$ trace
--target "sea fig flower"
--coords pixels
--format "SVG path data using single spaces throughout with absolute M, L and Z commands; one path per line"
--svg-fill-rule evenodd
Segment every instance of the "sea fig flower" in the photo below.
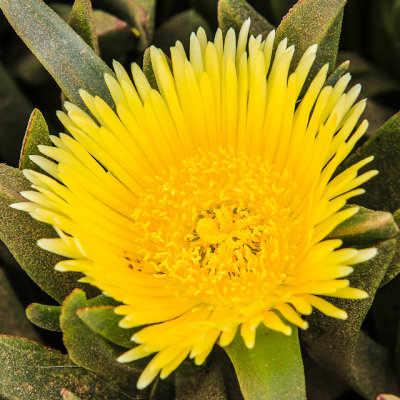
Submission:
M 360 299 L 368 296 L 363 290 L 349 287 L 348 277 L 355 265 L 376 255 L 376 249 L 343 248 L 341 239 L 326 239 L 334 228 L 357 212 L 358 207 L 344 207 L 349 199 L 365 192 L 360 186 L 375 175 L 378 171 L 357 172 L 373 159 L 367 158 L 336 174 L 337 169 L 368 128 L 365 120 L 355 128 L 365 107 L 365 100 L 355 102 L 361 89 L 359 85 L 344 93 L 351 77 L 346 73 L 333 87 L 326 84 L 328 64 L 320 69 L 303 95 L 303 87 L 317 53 L 317 44 L 308 48 L 293 73 L 288 73 L 295 49 L 284 40 L 278 43 L 273 57 L 274 31 L 265 38 L 248 36 L 250 20 L 242 26 L 237 40 L 233 28 L 225 36 L 218 30 L 213 41 L 208 41 L 202 27 L 191 37 L 189 58 L 180 42 L 171 48 L 171 63 L 159 49 L 151 47 L 151 62 L 158 89 L 153 89 L 137 64 L 132 65 L 133 81 L 120 63 L 114 62 L 115 78 L 106 74 L 105 80 L 115 103 L 115 112 L 100 98 L 84 91 L 80 93 L 91 115 L 71 103 L 65 102 L 67 113 L 59 112 L 58 116 L 68 132 L 51 137 L 54 146 L 38 146 L 44 156 L 32 155 L 30 159 L 47 172 L 23 171 L 35 190 L 21 193 L 28 201 L 13 207 L 29 212 L 33 218 L 53 225 L 59 237 L 39 240 L 39 247 L 68 258 L 54 266 L 58 271 L 80 271 L 86 276 L 82 279 L 122 303 L 115 311 L 123 316 L 119 326 L 124 328 L 143 327 L 131 338 L 137 345 L 119 357 L 120 362 L 129 362 L 155 354 L 139 378 L 138 388 L 146 387 L 158 374 L 165 379 L 188 356 L 201 365 L 217 342 L 221 347 L 230 344 L 238 330 L 248 348 L 254 347 L 257 326 L 261 324 L 290 336 L 293 325 L 306 330 L 308 324 L 301 316 L 311 314 L 313 307 L 330 317 L 345 319 L 347 314 L 320 296 Z

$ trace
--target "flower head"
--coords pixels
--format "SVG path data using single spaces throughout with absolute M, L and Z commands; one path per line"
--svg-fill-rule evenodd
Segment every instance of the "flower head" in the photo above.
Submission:
M 120 356 L 120 361 L 127 362 L 155 354 L 139 379 L 138 387 L 146 387 L 159 373 L 164 379 L 189 355 L 198 364 L 203 363 L 215 344 L 226 346 L 232 341 L 238 329 L 247 347 L 254 346 L 256 329 L 259 323 L 290 336 L 292 324 L 306 330 L 308 324 L 300 316 L 310 314 L 313 307 L 332 317 L 346 319 L 346 314 L 319 295 L 357 299 L 367 296 L 362 290 L 350 287 L 346 277 L 354 270 L 351 266 L 374 257 L 376 249 L 341 248 L 341 240 L 325 239 L 335 227 L 356 213 L 357 207 L 344 208 L 347 200 L 364 192 L 359 186 L 375 175 L 376 171 L 357 174 L 373 158 L 367 158 L 335 176 L 335 171 L 367 129 L 367 122 L 363 121 L 353 133 L 366 101 L 355 102 L 360 90 L 359 84 L 345 93 L 350 76 L 345 74 L 333 87 L 325 85 L 328 68 L 327 64 L 318 72 L 302 99 L 298 100 L 317 51 L 316 44 L 306 51 L 294 72 L 288 75 L 294 48 L 284 40 L 279 43 L 273 58 L 274 31 L 264 40 L 248 36 L 250 20 L 245 22 L 236 41 L 234 30 L 229 30 L 224 40 L 221 31 L 217 31 L 214 42 L 208 42 L 203 28 L 191 35 L 189 59 L 179 41 L 171 50 L 172 71 L 164 54 L 153 46 L 150 58 L 159 90 L 153 89 L 136 63 L 132 67 L 133 82 L 119 63 L 114 64 L 116 79 L 108 75 L 105 79 L 116 106 L 116 113 L 100 98 L 83 91 L 81 95 L 92 117 L 71 103 L 66 103 L 67 114 L 60 112 L 58 116 L 69 133 L 51 137 L 55 147 L 39 146 L 43 156 L 30 156 L 48 175 L 27 170 L 23 171 L 36 190 L 22 193 L 29 201 L 14 206 L 55 227 L 59 238 L 39 240 L 41 248 L 68 257 L 55 267 L 61 271 L 79 271 L 87 275 L 84 279 L 122 303 L 115 311 L 124 316 L 120 324 L 123 328 L 144 327 L 131 338 L 139 345 Z

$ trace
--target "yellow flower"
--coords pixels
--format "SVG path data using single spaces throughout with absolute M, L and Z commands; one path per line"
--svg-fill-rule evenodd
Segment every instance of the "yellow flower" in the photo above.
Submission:
M 132 64 L 133 83 L 120 64 L 114 63 L 116 79 L 106 74 L 105 79 L 116 105 L 116 113 L 100 98 L 83 91 L 81 96 L 94 118 L 71 103 L 64 104 L 68 113 L 59 112 L 58 116 L 69 133 L 51 137 L 55 147 L 39 146 L 44 156 L 31 156 L 32 160 L 52 177 L 29 170 L 23 171 L 35 190 L 22 193 L 29 201 L 14 206 L 55 227 L 60 238 L 39 240 L 40 247 L 68 258 L 55 266 L 58 271 L 79 271 L 87 275 L 84 279 L 122 303 L 115 311 L 124 316 L 120 324 L 124 328 L 145 326 L 131 338 L 139 345 L 120 356 L 119 361 L 128 362 L 156 353 L 140 377 L 137 387 L 144 388 L 159 374 L 164 379 L 189 355 L 198 364 L 203 363 L 215 344 L 229 345 L 238 330 L 248 348 L 254 346 L 256 329 L 259 323 L 290 336 L 292 324 L 306 330 L 308 324 L 300 317 L 311 313 L 313 307 L 331 317 L 346 319 L 346 313 L 323 299 L 319 295 L 356 299 L 368 296 L 364 291 L 350 287 L 346 278 L 353 270 L 352 265 L 368 260 L 376 254 L 376 249 L 341 248 L 342 240 L 325 240 L 334 228 L 357 212 L 357 207 L 343 208 L 348 199 L 364 192 L 359 186 L 378 173 L 371 170 L 358 176 L 358 170 L 373 159 L 368 158 L 334 176 L 336 170 L 367 129 L 365 120 L 353 131 L 365 107 L 365 100 L 355 103 L 360 91 L 359 84 L 344 94 L 351 75 L 344 75 L 333 87 L 325 85 L 328 65 L 318 72 L 301 101 L 299 96 L 316 54 L 317 46 L 311 46 L 304 54 L 294 73 L 288 75 L 294 47 L 287 47 L 287 39 L 280 42 L 273 58 L 274 31 L 264 40 L 248 36 L 250 21 L 245 21 L 237 41 L 232 28 L 224 39 L 219 29 L 213 42 L 208 42 L 203 28 L 191 35 L 189 60 L 180 41 L 171 49 L 172 73 L 164 53 L 151 47 L 151 61 L 159 90 L 152 89 L 138 65 Z

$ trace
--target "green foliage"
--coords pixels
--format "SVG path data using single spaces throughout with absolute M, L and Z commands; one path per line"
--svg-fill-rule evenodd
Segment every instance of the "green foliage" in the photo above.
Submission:
M 61 306 L 55 306 L 45 305 L 34 303 L 27 307 L 26 311 L 26 315 L 31 322 L 37 326 L 44 329 L 54 331 L 61 331 L 60 324 Z
M 329 299 L 330 302 L 343 309 L 349 314 L 346 321 L 329 318 L 316 311 L 307 319 L 310 325 L 308 330 L 302 332 L 301 337 L 305 343 L 307 352 L 322 368 L 338 375 L 355 390 L 367 399 L 375 399 L 378 394 L 386 392 L 399 393 L 399 388 L 396 382 L 389 352 L 386 348 L 374 341 L 361 330 L 361 326 L 367 313 L 371 306 L 376 292 L 386 272 L 395 248 L 395 240 L 390 239 L 381 243 L 378 247 L 378 255 L 370 261 L 357 265 L 354 272 L 350 276 L 351 286 L 363 289 L 369 294 L 368 298 L 361 300 Z
M 0 319 L 1 323 L 0 328 L 0 334 L 20 336 L 35 340 L 39 340 L 39 337 L 33 328 L 26 319 L 23 308 L 10 284 L 6 275 L 2 268 L 0 266 Z
M 292 70 L 296 67 L 302 55 L 308 47 L 316 43 L 318 44 L 318 48 L 317 57 L 314 63 L 309 76 L 308 81 L 310 81 L 324 64 L 329 63 L 329 70 L 333 71 L 335 68 L 343 15 L 343 9 L 347 0 L 302 0 L 297 3 L 284 18 L 278 27 L 276 33 L 276 38 L 275 45 L 287 37 L 289 45 L 295 44 L 295 51 L 291 67 Z
M 71 13 L 69 20 L 69 24 L 88 45 L 99 55 L 99 47 L 94 20 L 92 5 L 90 0 L 75 0 Z
M 81 320 L 77 314 L 78 310 L 86 308 L 89 304 L 85 294 L 82 290 L 76 289 L 67 297 L 62 306 L 60 321 L 60 325 L 63 335 L 63 341 L 66 348 L 71 359 L 78 365 L 101 375 L 111 382 L 111 385 L 117 387 L 126 392 L 130 393 L 134 393 L 136 383 L 140 369 L 130 364 L 122 364 L 117 362 L 117 357 L 122 354 L 123 349 L 113 345 L 94 332 Z M 102 296 L 100 302 L 106 297 Z
M 82 400 L 89 400 L 95 398 L 106 400 L 132 400 L 136 397 L 131 393 L 124 393 L 112 387 L 92 373 L 74 364 L 67 355 L 63 355 L 59 351 L 50 349 L 30 340 L 5 336 L 0 336 L 0 393 L 13 400 L 52 400 L 61 399 L 61 390 L 66 389 L 72 391 Z
M 80 89 L 85 89 L 100 96 L 112 106 L 112 100 L 104 81 L 103 75 L 107 73 L 114 74 L 106 65 L 80 37 L 53 11 L 40 0 L 21 0 L 17 2 L 10 0 L 0 0 L 0 7 L 17 33 L 53 77 L 68 98 L 73 102 L 81 107 L 86 108 L 78 93 Z
M 358 203 L 368 208 L 385 210 L 393 212 L 400 208 L 400 188 L 399 184 L 400 176 L 400 113 L 398 113 L 391 118 L 363 145 L 347 161 L 342 167 L 344 169 L 346 166 L 351 165 L 364 158 L 373 155 L 375 159 L 364 168 L 367 169 L 377 169 L 379 173 L 378 177 L 368 182 L 364 185 L 366 192 L 360 199 Z
M 233 342 L 228 346 L 225 349 L 234 366 L 240 386 L 242 392 L 246 400 L 267 400 L 271 399 L 292 400 L 305 400 L 305 387 L 303 367 L 299 344 L 298 340 L 297 329 L 293 329 L 291 336 L 286 336 L 279 332 L 270 330 L 261 324 L 257 330 L 256 341 L 253 349 L 248 349 L 245 345 L 241 336 L 237 334 Z
M 114 312 L 115 307 L 113 306 L 103 305 L 105 306 L 99 306 L 81 309 L 77 311 L 77 314 L 81 319 L 90 329 L 103 337 L 113 343 L 126 348 L 130 348 L 134 345 L 131 339 L 132 336 L 138 329 L 126 329 L 120 328 L 118 324 L 122 317 Z
M 393 216 L 391 213 L 380 211 L 374 211 L 361 207 L 357 214 L 340 224 L 329 236 L 329 238 L 339 238 L 343 240 L 343 245 L 347 247 L 356 246 L 365 247 L 390 238 L 393 238 L 399 231 Z
M 233 27 L 237 33 L 238 33 L 242 24 L 250 17 L 251 19 L 250 33 L 256 36 L 260 34 L 265 38 L 270 31 L 275 28 L 245 0 L 220 0 L 218 4 L 218 17 L 219 25 L 225 34 L 229 28 Z
M 200 367 L 196 366 L 189 360 L 185 361 L 179 368 L 176 373 L 175 383 L 176 391 L 176 400 L 201 400 L 205 399 L 222 400 L 228 400 L 223 373 L 223 365 L 217 352 L 206 364 L 205 366 Z
M 50 135 L 47 124 L 42 114 L 39 109 L 34 109 L 29 119 L 24 138 L 22 146 L 19 164 L 19 169 L 31 169 L 40 172 L 44 172 L 38 166 L 29 159 L 29 155 L 39 154 L 37 146 L 40 145 L 51 145 Z
M 56 300 L 60 302 L 76 287 L 87 288 L 91 294 L 98 292 L 85 284 L 77 283 L 77 279 L 82 275 L 75 273 L 62 273 L 58 272 L 53 269 L 56 263 L 63 258 L 43 250 L 37 246 L 37 241 L 41 238 L 55 237 L 56 233 L 50 226 L 33 219 L 27 213 L 16 210 L 9 206 L 13 203 L 24 201 L 24 198 L 18 192 L 30 189 L 30 184 L 24 177 L 20 170 L 0 164 L 0 238 L 7 246 L 17 261 L 27 273 L 42 289 Z

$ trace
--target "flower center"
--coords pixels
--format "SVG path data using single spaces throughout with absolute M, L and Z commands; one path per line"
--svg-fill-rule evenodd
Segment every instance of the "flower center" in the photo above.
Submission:
M 135 240 L 134 250 L 140 262 L 140 268 L 167 280 L 169 285 L 174 286 L 179 294 L 193 296 L 202 301 L 221 304 L 262 300 L 286 280 L 301 246 L 303 221 L 301 208 L 291 176 L 286 171 L 277 173 L 272 166 L 260 161 L 251 161 L 244 153 L 238 156 L 227 150 L 221 150 L 215 154 L 205 154 L 201 152 L 183 162 L 181 168 L 172 169 L 151 180 L 150 189 L 143 195 L 133 216 L 136 223 L 141 229 Z
M 226 265 L 232 267 L 235 263 L 236 269 L 248 268 L 248 264 L 251 259 L 257 256 L 261 248 L 263 233 L 266 228 L 261 215 L 251 215 L 249 211 L 239 206 L 221 206 L 221 207 L 203 212 L 200 216 L 196 226 L 195 232 L 191 240 L 192 251 L 201 255 L 201 264 L 203 268 L 216 269 L 220 270 Z

